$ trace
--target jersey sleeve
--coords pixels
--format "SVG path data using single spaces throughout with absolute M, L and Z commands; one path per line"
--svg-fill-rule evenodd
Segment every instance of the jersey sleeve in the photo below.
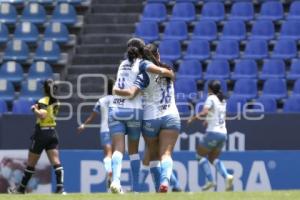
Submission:
M 100 113 L 101 112 L 100 107 L 101 109 L 101 100 L 100 98 L 94 106 L 93 111 L 94 112 Z
M 213 107 L 213 100 L 211 96 L 209 96 L 206 100 L 204 104 L 204 107 L 210 109 Z
M 146 79 L 148 78 L 146 77 L 147 75 L 146 73 L 142 73 L 138 75 L 136 81 L 135 79 L 134 86 L 135 86 L 140 89 L 142 90 L 146 88 L 148 85 Z
M 143 72 L 147 70 L 147 68 L 149 68 L 152 64 L 153 66 L 153 63 L 147 60 L 144 60 L 140 62 L 140 72 Z

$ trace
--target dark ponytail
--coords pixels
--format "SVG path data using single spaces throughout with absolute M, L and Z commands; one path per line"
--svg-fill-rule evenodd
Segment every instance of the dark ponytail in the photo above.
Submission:
M 132 63 L 135 59 L 141 57 L 143 54 L 143 49 L 145 45 L 144 41 L 142 39 L 138 38 L 131 38 L 127 43 L 127 56 L 128 60 Z
M 167 65 L 168 64 L 163 63 L 158 59 L 159 55 L 158 48 L 155 44 L 148 44 L 144 47 L 143 54 L 143 58 L 150 61 L 156 65 L 164 68 L 171 69 L 173 68 Z
M 111 78 L 108 79 L 107 88 L 107 93 L 108 95 L 112 95 L 113 85 L 114 87 L 115 80 L 114 80 Z
M 51 79 L 47 79 L 44 83 L 44 91 L 45 95 L 49 97 L 50 98 L 49 103 L 49 105 L 53 104 L 58 102 L 58 101 L 55 96 L 57 94 L 58 86 L 56 85 L 55 84 L 53 80 Z
M 213 80 L 208 83 L 208 87 L 211 91 L 211 92 L 217 96 L 220 101 L 220 102 L 224 102 L 222 101 L 226 98 L 225 97 L 222 91 L 221 90 L 221 85 L 220 81 L 216 80 Z

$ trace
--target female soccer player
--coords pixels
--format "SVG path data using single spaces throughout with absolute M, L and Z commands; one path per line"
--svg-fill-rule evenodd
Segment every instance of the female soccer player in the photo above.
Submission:
M 206 100 L 202 111 L 196 115 L 191 117 L 188 121 L 188 124 L 197 119 L 202 119 L 205 117 L 204 125 L 208 125 L 207 126 L 205 135 L 200 143 L 197 148 L 197 152 L 200 165 L 205 174 L 208 181 L 202 189 L 205 191 L 211 188 L 215 187 L 210 167 L 208 161 L 213 164 L 214 164 L 218 172 L 223 176 L 226 181 L 226 190 L 232 190 L 233 185 L 233 176 L 228 173 L 224 165 L 218 158 L 225 143 L 227 138 L 227 132 L 225 119 L 226 115 L 226 102 L 223 94 L 221 91 L 221 85 L 219 81 L 214 80 L 209 82 L 208 87 L 208 91 L 209 95 Z
M 65 194 L 63 182 L 64 178 L 64 172 L 59 158 L 58 145 L 58 138 L 57 133 L 55 129 L 56 125 L 55 117 L 58 112 L 58 101 L 53 95 L 57 92 L 57 87 L 52 79 L 49 79 L 44 82 L 44 89 L 45 97 L 41 98 L 38 103 L 32 106 L 31 109 L 35 114 L 37 119 L 34 133 L 31 138 L 32 141 L 29 150 L 27 165 L 21 183 L 17 188 L 13 189 L 9 189 L 9 193 L 25 194 L 26 190 L 26 187 L 30 179 L 35 172 L 35 167 L 38 161 L 43 150 L 46 150 L 47 156 L 55 171 L 57 185 L 55 193 Z
M 109 79 L 107 85 L 107 89 L 108 95 L 99 99 L 95 105 L 93 109 L 93 111 L 90 115 L 85 121 L 85 122 L 78 127 L 78 131 L 79 133 L 83 132 L 87 124 L 88 124 L 93 121 L 94 118 L 99 114 L 101 115 L 100 136 L 101 147 L 103 148 L 104 152 L 104 157 L 103 161 L 106 172 L 107 178 L 107 189 L 109 189 L 111 183 L 112 173 L 111 163 L 112 151 L 111 142 L 108 125 L 108 111 L 109 107 L 112 97 L 112 90 L 114 82 L 113 80 Z
M 174 74 L 172 70 L 159 61 L 159 53 L 157 48 L 155 45 L 149 44 L 144 50 L 144 58 L 146 59 L 141 62 L 141 66 L 143 73 L 140 75 L 135 83 L 135 87 L 125 90 L 115 90 L 115 92 L 124 95 L 133 96 L 137 95 L 141 88 L 143 90 L 144 104 L 143 127 L 143 135 L 149 149 L 150 159 L 150 169 L 157 191 L 162 192 L 167 192 L 169 185 L 173 169 L 172 153 L 180 131 L 180 118 L 175 101 L 174 88 L 172 80 L 174 78 Z M 162 70 L 169 70 L 173 74 L 167 78 L 159 73 L 156 73 L 150 70 L 154 66 L 165 66 L 165 68 L 159 68 Z

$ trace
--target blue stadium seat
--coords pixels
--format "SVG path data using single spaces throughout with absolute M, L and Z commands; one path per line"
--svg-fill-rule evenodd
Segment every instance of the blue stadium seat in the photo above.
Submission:
M 9 34 L 8 29 L 6 25 L 2 23 L 0 23 L 0 44 L 5 43 L 6 43 L 9 37 Z
M 215 40 L 217 37 L 217 27 L 215 22 L 211 20 L 200 20 L 196 25 L 193 32 L 192 38 L 195 39 L 199 39 L 211 41 L 211 40 Z
M 238 57 L 239 55 L 239 45 L 238 41 L 234 40 L 222 40 L 220 41 L 219 42 L 216 51 L 216 55 L 215 53 L 214 58 L 225 59 L 234 59 Z
M 171 0 L 147 0 L 148 3 L 165 3 L 165 4 L 169 2 Z
M 23 70 L 21 65 L 20 64 L 13 61 L 9 61 L 4 63 L 3 63 L 0 69 L 0 79 L 5 79 L 9 81 L 18 83 L 22 81 L 23 79 Z
M 58 43 L 65 43 L 69 42 L 70 38 L 69 32 L 67 28 L 64 24 L 58 22 L 54 22 L 54 23 L 49 24 L 46 28 L 44 35 L 44 39 L 47 40 L 52 40 Z
M 1 99 L 5 101 L 12 101 L 14 99 L 15 93 L 13 84 L 9 81 L 5 79 L 0 79 L 0 99 Z
M 294 96 L 292 96 L 286 100 L 284 104 L 283 111 L 285 113 L 299 113 L 300 111 L 300 97 Z
M 239 20 L 248 21 L 253 19 L 254 17 L 254 12 L 253 3 L 251 2 L 235 2 L 232 7 L 231 9 L 231 13 L 229 17 L 229 19 L 233 20 Z
M 0 6 L 0 21 L 1 23 L 10 24 L 15 24 L 17 20 L 17 12 L 15 8 L 12 4 L 6 3 L 1 3 Z
M 228 79 L 229 77 L 230 71 L 229 64 L 227 60 L 219 59 L 215 59 L 217 60 L 212 60 L 208 65 L 207 70 L 205 76 L 205 78 L 206 80 L 211 79 Z
M 1 0 L 1 3 L 10 3 L 16 5 L 21 5 L 21 7 L 24 3 L 24 0 Z
M 142 16 L 142 20 L 145 21 L 145 20 L 161 22 L 166 20 L 167 18 L 167 13 L 166 6 L 164 4 L 160 3 L 148 3 L 144 8 Z
M 300 97 L 300 79 L 299 79 L 297 80 L 296 80 L 294 84 L 292 96 L 296 96 Z
M 203 92 L 203 96 L 201 97 L 206 98 L 208 94 L 208 85 L 211 80 L 216 80 L 220 81 L 221 85 L 221 90 L 226 97 L 228 90 L 227 86 L 227 82 L 225 80 L 221 79 L 208 79 L 210 80 L 206 80 L 204 85 Z
M 29 22 L 23 22 L 19 24 L 16 27 L 14 34 L 14 38 L 20 40 L 25 41 L 27 43 L 34 43 L 38 40 L 39 34 L 37 27 L 33 24 Z
M 245 39 L 246 35 L 246 28 L 244 22 L 240 20 L 230 20 L 232 21 L 227 21 L 224 26 L 223 31 L 223 35 L 222 33 L 221 39 L 226 39 L 241 40 Z
M 27 4 L 23 10 L 22 15 L 22 20 L 28 22 L 29 22 L 40 25 L 46 22 L 46 12 L 43 6 L 37 3 L 32 2 L 32 3 Z
M 191 111 L 192 105 L 187 99 L 176 99 L 176 105 L 180 116 L 183 117 L 187 117 L 191 115 Z
M 75 10 L 73 6 L 69 4 L 65 3 L 59 3 L 55 8 L 53 12 L 52 18 L 52 22 L 60 22 L 68 25 L 72 25 L 76 24 L 77 20 L 77 15 Z
M 6 48 L 4 52 L 4 56 L 3 58 L 5 61 L 10 60 L 18 61 L 19 62 L 23 62 L 27 60 L 29 56 L 29 50 L 27 45 L 24 41 L 20 40 L 12 40 L 8 42 Z
M 223 20 L 225 16 L 225 11 L 224 4 L 220 2 L 216 2 L 212 1 L 213 2 L 209 2 L 205 3 L 202 9 L 202 14 L 201 19 L 204 19 L 218 21 Z
M 259 18 L 260 19 L 264 19 L 277 20 L 282 19 L 284 14 L 283 7 L 282 3 L 279 1 L 267 1 L 262 4 L 260 13 Z
M 141 22 L 137 24 L 135 32 L 135 36 L 136 35 L 141 38 L 147 43 L 152 42 L 159 39 L 159 31 L 157 23 L 154 21 L 141 21 Z
M 235 82 L 233 93 L 234 96 L 241 96 L 247 99 L 252 99 L 256 98 L 257 94 L 257 80 L 255 79 L 240 79 Z
M 283 60 L 281 59 L 267 59 L 269 60 L 265 60 L 263 66 L 260 77 L 260 79 L 265 80 L 271 78 L 285 78 L 285 64 Z
M 42 41 L 38 46 L 36 50 L 36 54 L 35 55 L 34 60 L 38 60 L 53 63 L 58 62 L 60 58 L 60 53 L 61 51 L 59 46 L 54 42 L 50 40 L 44 40 L 46 41 Z
M 286 40 L 278 40 L 276 44 L 275 45 L 273 52 L 271 56 L 272 58 L 276 58 L 289 59 L 293 58 L 297 56 L 297 46 L 294 40 L 290 40 L 284 39 Z
M 251 34 L 249 38 L 252 39 L 260 39 L 269 40 L 274 38 L 275 36 L 275 30 L 273 22 L 270 20 L 259 20 L 254 22 Z
M 300 79 L 300 59 L 293 59 L 291 65 L 290 70 L 287 75 L 287 77 L 289 80 L 293 80 Z
M 300 20 L 300 1 L 293 1 L 290 5 L 289 12 L 287 18 L 287 19 L 296 20 Z
M 164 33 L 163 39 L 169 39 L 180 40 L 184 40 L 188 38 L 188 32 L 186 23 L 182 21 L 170 21 L 166 26 Z
M 277 111 L 277 103 L 275 99 L 270 97 L 269 97 L 262 96 L 257 99 L 256 99 L 255 103 L 259 103 L 262 105 L 256 105 L 258 104 L 253 105 L 253 109 L 261 109 L 263 106 L 264 113 L 276 113 Z
M 77 5 L 81 4 L 83 0 L 56 0 L 57 3 L 68 3 L 73 5 Z
M 263 88 L 263 96 L 267 96 L 270 97 L 277 99 L 281 99 L 286 97 L 287 95 L 287 90 L 286 83 L 285 79 L 269 79 L 265 81 Z
M 39 80 L 32 79 L 28 79 L 27 81 L 22 83 L 21 88 L 19 99 L 27 99 L 32 101 L 36 101 L 41 98 L 42 98 L 43 94 L 43 90 L 42 85 Z
M 288 21 L 287 21 L 282 24 L 280 34 L 280 39 L 290 39 L 299 40 L 300 38 L 300 28 L 299 30 L 300 25 L 300 21 L 292 20 Z
M 6 113 L 8 111 L 7 104 L 5 101 L 6 100 L 0 99 L 0 114 Z M 0 92 L 1 94 L 1 90 Z
M 186 59 L 195 59 L 202 60 L 206 59 L 210 57 L 210 46 L 208 41 L 204 40 L 191 40 L 188 46 L 186 54 L 184 57 Z
M 27 115 L 31 115 L 34 113 L 31 111 L 31 107 L 34 103 L 33 101 L 26 99 L 20 99 L 13 101 L 12 114 L 20 114 Z
M 228 114 L 236 114 L 240 113 L 244 111 L 245 104 L 247 103 L 247 98 L 240 96 L 233 96 L 235 95 L 231 96 L 230 97 L 227 101 L 227 104 L 226 109 Z
M 44 6 L 53 5 L 53 0 L 30 0 L 30 2 L 38 3 Z
M 53 78 L 53 71 L 50 65 L 49 64 L 42 61 L 39 61 L 32 64 L 29 69 L 28 76 L 29 79 L 35 79 L 43 81 L 49 78 Z
M 257 78 L 258 71 L 257 68 L 257 62 L 256 64 L 255 60 L 249 59 L 243 59 L 237 62 L 236 62 L 234 71 L 232 74 L 231 79 L 235 80 L 239 79 L 248 78 Z
M 179 78 L 189 78 L 193 79 L 198 80 L 202 79 L 202 64 L 198 60 L 194 60 L 190 59 L 191 60 L 183 60 L 180 64 L 179 69 L 177 72 L 176 77 Z
M 190 100 L 194 99 L 198 97 L 198 94 L 196 82 L 194 79 L 181 78 L 177 78 L 175 82 L 174 87 L 176 94 L 177 99 L 178 101 L 185 100 Z
M 181 45 L 179 41 L 177 40 L 162 40 L 159 45 L 159 49 L 161 58 L 163 60 L 169 60 L 173 62 L 181 57 Z
M 188 22 L 195 20 L 196 16 L 196 13 L 194 4 L 190 2 L 179 2 L 174 5 L 172 13 L 171 20 L 180 20 Z
M 266 58 L 268 55 L 268 45 L 266 41 L 264 40 L 249 40 L 246 45 L 246 48 L 244 53 L 243 58 L 260 59 Z

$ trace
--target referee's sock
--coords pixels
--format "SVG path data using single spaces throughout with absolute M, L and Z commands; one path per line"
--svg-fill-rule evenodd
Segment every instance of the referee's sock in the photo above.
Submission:
M 54 165 L 53 167 L 55 171 L 57 185 L 56 192 L 57 193 L 65 192 L 63 191 L 64 189 L 64 185 L 63 187 L 64 181 L 64 170 L 62 166 L 60 165 L 62 164 L 57 164 L 59 165 Z
M 26 187 L 30 179 L 35 172 L 35 168 L 30 166 L 27 166 L 25 170 L 24 169 L 24 173 L 21 183 L 18 188 L 18 192 L 20 192 L 24 193 L 26 189 Z

